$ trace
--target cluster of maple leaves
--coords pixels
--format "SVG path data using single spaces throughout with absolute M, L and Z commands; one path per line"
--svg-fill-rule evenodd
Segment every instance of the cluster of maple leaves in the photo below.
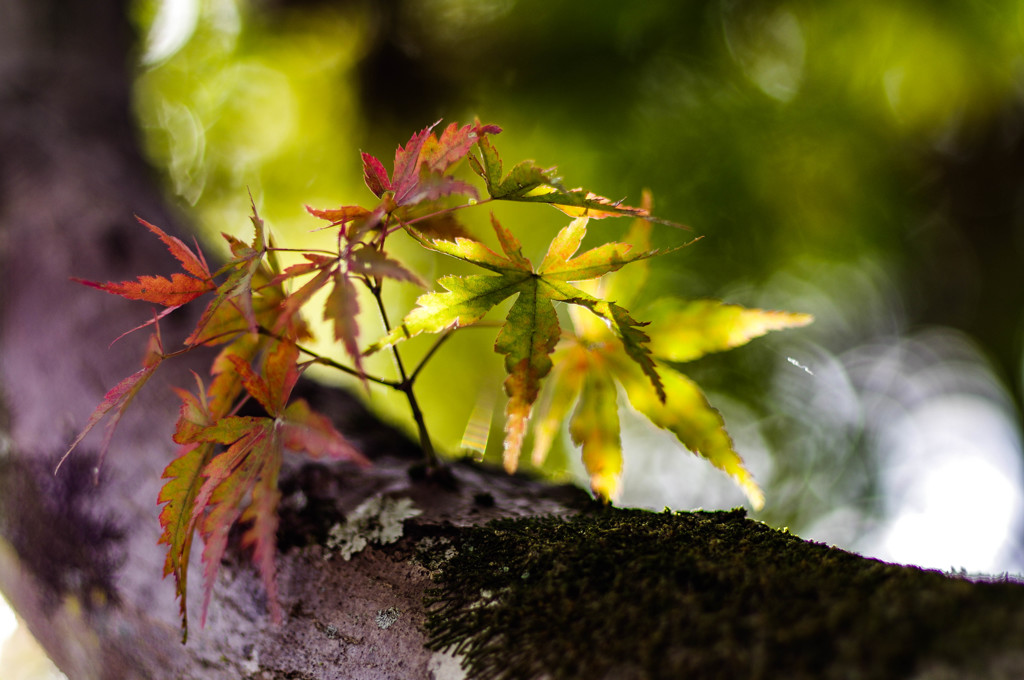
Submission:
M 418 371 L 406 375 L 396 345 L 423 333 L 445 334 L 480 321 L 496 304 L 516 296 L 495 341 L 495 351 L 504 356 L 506 405 L 504 463 L 509 472 L 516 469 L 532 419 L 534 462 L 540 465 L 567 418 L 572 441 L 579 446 L 595 495 L 607 500 L 617 496 L 622 469 L 618 385 L 631 405 L 657 426 L 673 433 L 683 445 L 734 477 L 756 508 L 764 502 L 762 493 L 738 455 L 719 415 L 695 384 L 671 365 L 737 346 L 768 331 L 807 324 L 808 315 L 745 308 L 711 300 L 661 299 L 646 312 L 651 324 L 638 322 L 622 305 L 633 303 L 646 278 L 649 258 L 669 252 L 650 249 L 651 214 L 649 196 L 642 207 L 629 207 L 583 190 L 565 188 L 553 170 L 525 160 L 506 173 L 490 138 L 502 131 L 497 126 L 476 124 L 423 129 L 397 150 L 391 176 L 377 158 L 362 153 L 365 183 L 377 199 L 376 205 L 309 211 L 337 230 L 337 251 L 303 253 L 304 262 L 280 269 L 264 225 L 253 206 L 254 239 L 249 244 L 225 233 L 233 257 L 213 272 L 202 253 L 151 224 L 139 221 L 163 242 L 184 271 L 167 276 L 142 276 L 130 281 L 86 284 L 117 295 L 163 307 L 143 328 L 153 327 L 142 368 L 109 390 L 66 455 L 104 418 L 108 418 L 101 450 L 105 453 L 116 425 L 129 403 L 164 361 L 203 346 L 220 346 L 207 377 L 196 376 L 194 390 L 176 389 L 182 408 L 172 439 L 181 447 L 163 474 L 160 542 L 168 546 L 164 574 L 175 577 L 185 635 L 187 631 L 186 588 L 190 552 L 196 531 L 203 538 L 204 620 L 231 526 L 243 523 L 242 545 L 251 547 L 267 590 L 271 617 L 279 621 L 275 569 L 279 470 L 285 450 L 369 466 L 364 456 L 323 416 L 290 395 L 301 373 L 312 362 L 327 363 L 368 380 L 361 358 L 390 347 L 401 371 L 400 380 L 372 379 L 407 394 L 427 453 L 433 450 L 410 386 Z M 403 320 L 370 346 L 360 345 L 359 286 L 367 287 L 384 311 L 380 292 L 385 280 L 426 284 L 387 252 L 386 240 L 402 230 L 425 248 L 478 266 L 490 273 L 439 278 L 437 291 L 425 293 Z M 539 266 L 527 259 L 515 234 L 491 215 L 500 253 L 469 234 L 454 218 L 459 210 L 493 201 L 536 202 L 555 206 L 574 219 L 553 238 Z M 351 362 L 350 368 L 320 357 L 301 345 L 312 336 L 301 314 L 316 292 L 327 289 L 323 316 Z M 177 351 L 165 351 L 159 329 L 160 318 L 204 296 L 211 296 L 194 330 Z M 590 219 L 634 217 L 625 242 L 610 242 L 578 254 Z M 464 159 L 483 181 L 487 197 L 454 173 Z M 267 415 L 241 416 L 238 409 L 254 399 Z M 555 304 L 566 305 L 572 328 L 563 328 Z M 628 278 L 615 272 L 632 264 Z

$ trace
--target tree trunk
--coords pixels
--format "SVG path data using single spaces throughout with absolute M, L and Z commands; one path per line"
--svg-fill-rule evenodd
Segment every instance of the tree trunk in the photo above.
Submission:
M 215 587 L 205 629 L 192 615 L 190 639 L 182 645 L 173 583 L 161 579 L 165 551 L 157 545 L 160 474 L 175 453 L 169 437 L 178 408 L 165 386 L 190 384 L 188 360 L 163 367 L 126 416 L 94 484 L 98 460 L 85 444 L 55 476 L 54 465 L 110 386 L 136 369 L 141 355 L 130 339 L 107 348 L 118 331 L 145 319 L 145 311 L 69 281 L 69 276 L 113 281 L 168 269 L 172 262 L 161 245 L 134 222 L 133 212 L 165 227 L 177 223 L 138 151 L 130 110 L 130 59 L 133 43 L 124 0 L 7 0 L 0 8 L 0 384 L 0 587 L 55 662 L 71 678 L 459 678 L 458 661 L 425 645 L 458 647 L 479 677 L 859 677 L 1020 677 L 1022 656 L 1015 647 L 1024 637 L 1024 593 L 1016 584 L 975 584 L 918 570 L 891 567 L 795 539 L 734 514 L 675 516 L 611 512 L 591 506 L 582 492 L 457 463 L 449 480 L 410 477 L 414 446 L 377 421 L 349 396 L 307 384 L 305 395 L 363 445 L 376 461 L 369 471 L 288 460 L 282 482 L 279 581 L 285 623 L 270 625 L 260 582 L 237 547 L 229 553 Z M 542 515 L 578 519 L 550 524 L 526 520 L 483 531 L 486 520 Z M 188 603 L 198 611 L 201 567 L 194 563 Z M 429 627 L 424 595 L 433 586 L 438 609 Z M 164 329 L 182 334 L 189 321 L 171 316 Z M 392 531 L 397 542 L 374 546 L 372 538 Z

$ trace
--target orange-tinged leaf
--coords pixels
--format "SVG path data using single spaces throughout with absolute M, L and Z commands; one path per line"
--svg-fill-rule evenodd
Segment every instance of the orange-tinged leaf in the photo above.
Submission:
M 197 247 L 198 255 L 192 252 L 183 242 L 144 220 L 137 218 L 139 222 L 159 238 L 168 248 L 170 252 L 180 263 L 186 274 L 174 273 L 169 278 L 162 276 L 143 275 L 132 281 L 100 283 L 74 278 L 72 280 L 97 289 L 133 300 L 144 301 L 175 309 L 216 288 L 205 260 Z M 150 322 L 133 330 L 149 325 Z
M 395 155 L 392 178 L 388 188 L 395 193 L 395 202 L 399 205 L 412 198 L 411 194 L 419 178 L 420 152 L 428 137 L 432 135 L 432 129 L 438 124 L 436 123 L 412 135 L 412 136 L 405 146 L 399 146 Z
M 521 291 L 509 312 L 495 343 L 495 350 L 505 356 L 505 365 L 507 376 L 504 386 L 509 399 L 506 409 L 506 436 L 504 442 L 504 466 L 510 473 L 516 469 L 533 403 L 537 400 L 542 379 L 550 372 L 552 365 L 550 356 L 559 338 L 560 329 L 555 311 L 550 299 L 535 286 Z
M 247 390 L 261 401 L 272 417 L 225 416 L 202 428 L 187 426 L 190 438 L 205 445 L 228 445 L 227 451 L 213 457 L 205 455 L 201 471 L 203 479 L 195 491 L 195 482 L 187 493 L 176 485 L 167 491 L 168 503 L 174 498 L 176 503 L 165 519 L 176 530 L 196 526 L 204 540 L 204 596 L 202 617 L 205 621 L 220 560 L 226 550 L 228 533 L 232 525 L 241 520 L 250 524 L 243 536 L 243 544 L 254 547 L 254 559 L 260 570 L 268 596 L 271 617 L 278 621 L 281 615 L 277 598 L 275 559 L 278 501 L 277 480 L 285 448 L 314 456 L 348 460 L 365 465 L 369 463 L 323 416 L 312 411 L 306 402 L 299 400 L 283 406 L 297 375 L 294 361 L 298 353 L 293 343 L 279 342 L 267 352 L 261 366 L 264 375 L 260 375 L 233 353 L 226 357 L 239 372 Z M 202 398 L 184 397 L 183 416 L 187 422 L 203 421 Z
M 75 278 L 71 279 L 85 285 L 132 300 L 144 301 L 168 307 L 179 307 L 214 289 L 212 281 L 199 279 L 180 273 L 174 273 L 169 277 L 144 275 L 133 281 L 99 283 Z
M 315 272 L 321 272 L 326 269 L 329 270 L 338 260 L 338 256 L 330 256 L 313 253 L 302 253 L 303 256 L 308 262 L 291 265 L 285 268 L 284 272 L 276 277 L 271 283 L 277 284 L 290 278 Z
M 233 363 L 234 369 L 238 374 L 247 393 L 259 402 L 268 413 L 274 413 L 277 404 L 266 381 L 254 371 L 249 363 L 236 356 L 229 356 L 229 360 Z
M 299 352 L 297 347 L 292 341 L 282 340 L 273 343 L 269 351 L 265 353 L 262 369 L 262 373 L 269 393 L 272 406 L 268 413 L 275 416 L 280 415 L 284 410 L 289 400 L 293 389 L 300 375 L 297 363 Z
M 371 211 L 361 206 L 356 205 L 352 206 L 345 206 L 335 209 L 316 209 L 306 205 L 306 210 L 311 214 L 321 219 L 331 222 L 332 226 L 340 226 L 343 228 L 349 223 L 358 220 L 367 218 L 371 213 Z
M 714 352 L 719 352 L 743 345 L 752 339 L 774 330 L 805 326 L 814 319 L 811 315 L 806 314 L 748 308 L 715 300 L 696 300 L 690 301 L 665 299 L 647 309 L 652 320 L 650 348 L 659 359 L 680 362 L 686 362 Z
M 274 326 L 275 331 L 280 331 L 292 324 L 293 320 L 297 319 L 300 311 L 309 301 L 315 293 L 328 284 L 334 272 L 334 258 L 326 258 L 330 262 L 317 267 L 311 271 L 317 271 L 317 275 L 308 281 L 296 291 L 284 297 L 280 306 L 279 314 Z M 285 274 L 289 274 L 287 268 Z
M 204 387 L 200 377 L 196 376 L 198 396 L 179 389 L 175 390 L 183 400 L 173 439 L 182 445 L 177 457 L 165 468 L 162 478 L 167 480 L 158 495 L 158 503 L 163 505 L 159 517 L 162 533 L 158 543 L 168 546 L 163 575 L 173 574 L 176 586 L 176 595 L 179 601 L 183 642 L 187 640 L 188 630 L 187 603 L 187 578 L 191 548 L 196 522 L 196 499 L 204 480 L 202 471 L 215 454 L 215 443 L 199 442 L 199 434 L 212 423 Z
M 263 339 L 254 335 L 246 334 L 238 337 L 223 348 L 215 359 L 211 368 L 212 379 L 208 391 L 208 399 L 211 421 L 215 421 L 227 415 L 243 392 L 244 388 L 241 377 L 234 369 L 234 361 L 231 357 L 236 357 L 246 362 L 252 362 L 263 344 Z
M 195 277 L 207 281 L 211 280 L 211 274 L 200 249 L 196 245 L 196 253 L 192 252 L 184 242 L 177 238 L 167 234 L 158 227 L 140 218 L 136 217 L 139 222 L 157 236 L 167 247 L 169 251 L 179 262 L 184 270 Z
M 477 132 L 473 125 L 465 125 L 460 128 L 457 123 L 451 123 L 442 133 L 439 138 L 432 135 L 426 139 L 420 152 L 420 163 L 421 167 L 433 172 L 445 172 L 451 167 L 465 157 L 477 139 Z
M 496 126 L 467 125 L 460 127 L 454 123 L 448 126 L 438 138 L 433 132 L 436 123 L 414 134 L 407 143 L 396 150 L 392 176 L 389 180 L 382 163 L 371 155 L 363 153 L 364 179 L 368 187 L 379 199 L 387 192 L 393 192 L 395 206 L 408 206 L 456 193 L 477 197 L 475 188 L 450 176 L 449 172 L 469 151 L 478 138 L 485 134 L 500 131 Z

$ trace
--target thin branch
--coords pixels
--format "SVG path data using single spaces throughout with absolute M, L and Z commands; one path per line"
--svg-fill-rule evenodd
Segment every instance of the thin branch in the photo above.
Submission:
M 417 223 L 423 221 L 439 216 L 470 208 L 481 206 L 494 201 L 495 199 L 488 197 L 489 198 L 473 203 L 469 203 L 453 206 L 439 210 L 429 214 L 420 216 L 407 221 L 399 219 L 399 223 L 395 226 L 391 227 L 384 228 L 385 236 L 410 226 L 414 226 Z
M 401 389 L 400 383 L 364 373 L 315 352 L 300 345 L 295 345 L 299 351 L 312 357 L 312 362 L 330 367 L 352 376 L 372 382 L 393 389 Z
M 311 357 L 314 363 L 322 364 L 358 378 L 363 379 L 394 389 L 401 389 L 401 383 L 384 379 L 379 377 L 363 373 L 349 366 L 342 364 L 311 349 L 302 345 L 295 343 L 296 348 L 301 352 Z M 279 335 L 261 326 L 256 329 L 258 333 L 267 337 L 278 340 L 283 339 Z
M 424 416 L 413 391 L 413 379 L 408 376 L 397 347 L 392 345 L 391 350 L 401 381 L 397 388 L 406 395 L 415 422 L 417 426 L 420 442 L 428 466 L 432 469 L 437 469 L 440 465 L 427 429 Z M 392 329 L 381 294 L 381 282 L 377 279 L 370 289 L 376 302 L 386 333 L 390 333 Z
M 318 253 L 330 256 L 337 256 L 336 252 L 324 249 L 299 248 L 279 247 L 272 247 L 267 249 L 270 252 L 292 252 L 302 254 L 310 253 L 314 254 Z

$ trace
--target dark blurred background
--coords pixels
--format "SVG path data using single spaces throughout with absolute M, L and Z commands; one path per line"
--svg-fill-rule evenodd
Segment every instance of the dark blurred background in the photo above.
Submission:
M 248 188 L 282 246 L 313 247 L 331 239 L 302 208 L 369 202 L 357 153 L 362 149 L 390 162 L 395 146 L 435 120 L 496 123 L 506 129 L 494 142 L 507 162 L 528 158 L 558 166 L 567 184 L 637 201 L 643 188 L 652 189 L 657 215 L 690 225 L 703 241 L 656 264 L 648 296 L 713 297 L 748 305 L 814 313 L 814 326 L 776 334 L 686 367 L 725 416 L 738 447 L 769 497 L 759 518 L 804 536 L 890 560 L 972 572 L 1023 572 L 1021 470 L 1024 184 L 1024 5 L 1016 1 L 893 0 L 887 3 L 738 0 L 620 2 L 527 0 L 139 0 L 132 17 L 141 37 L 135 104 L 145 149 L 166 180 L 167 194 L 200 226 L 213 250 L 217 231 L 247 234 Z M 622 425 L 627 469 L 622 505 L 719 508 L 742 504 L 744 498 L 725 476 L 629 417 Z M 459 334 L 424 374 L 420 394 L 441 447 L 457 455 L 474 407 L 500 415 L 501 366 L 490 334 Z M 559 213 L 529 206 L 501 214 L 516 223 L 533 257 L 566 221 Z M 566 448 L 544 470 L 555 478 L 582 479 L 580 465 Z M 374 404 L 401 425 L 407 421 L 404 403 L 375 393 Z M 404 255 L 427 276 L 443 273 L 442 264 L 411 248 Z M 593 238 L 615 239 L 628 225 L 613 219 L 593 225 Z M 678 244 L 693 234 L 658 227 L 656 245 Z M 391 302 L 407 309 L 418 291 L 394 288 Z M 496 456 L 500 416 L 485 455 Z

